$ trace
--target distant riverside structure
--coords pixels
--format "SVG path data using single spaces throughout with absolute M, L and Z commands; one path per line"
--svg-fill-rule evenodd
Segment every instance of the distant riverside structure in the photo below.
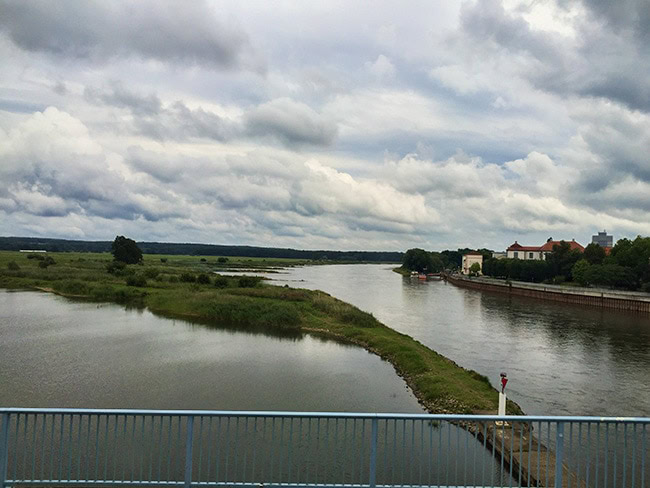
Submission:
M 592 236 L 592 243 L 598 244 L 600 246 L 604 248 L 609 248 L 613 247 L 613 236 L 606 233 L 606 229 L 605 231 L 600 232 L 596 235 Z
M 480 252 L 472 251 L 467 253 L 462 256 L 462 260 L 461 273 L 465 275 L 469 275 L 472 264 L 478 263 L 482 271 L 483 256 Z
M 497 259 L 503 259 L 507 258 L 507 252 L 503 251 L 504 252 L 498 251 L 496 251 L 492 253 L 492 258 Z
M 45 253 L 48 251 L 44 250 L 34 250 L 26 249 L 22 249 L 18 251 L 22 253 Z
M 551 253 L 555 245 L 560 245 L 561 241 L 554 240 L 550 237 L 546 243 L 541 246 L 522 246 L 516 241 L 511 246 L 507 248 L 507 258 L 513 259 L 532 260 L 545 260 L 547 255 Z M 584 247 L 573 239 L 570 241 L 566 241 L 572 250 L 577 249 L 584 252 Z

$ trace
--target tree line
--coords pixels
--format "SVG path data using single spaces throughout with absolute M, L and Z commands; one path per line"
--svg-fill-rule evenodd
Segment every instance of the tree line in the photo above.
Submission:
M 552 252 L 547 255 L 545 260 L 497 259 L 491 258 L 484 260 L 482 271 L 484 275 L 499 278 L 530 282 L 560 284 L 564 282 L 572 282 L 582 286 L 590 286 L 638 290 L 650 292 L 650 237 L 638 236 L 635 240 L 620 239 L 607 255 L 606 250 L 595 243 L 588 244 L 583 252 L 577 249 L 571 249 L 569 243 L 563 241 L 558 245 L 553 246 Z
M 321 261 L 325 260 L 357 262 L 378 262 L 397 263 L 401 262 L 404 253 L 392 251 L 343 251 L 321 250 L 301 250 L 285 248 L 183 243 L 137 242 L 139 247 L 144 254 L 192 255 L 271 258 L 284 258 Z M 0 250 L 6 250 L 17 251 L 23 249 L 36 249 L 54 252 L 111 252 L 112 241 L 92 241 L 23 237 L 0 237 Z
M 427 273 L 437 273 L 446 270 L 454 270 L 462 267 L 462 256 L 468 252 L 476 250 L 465 248 L 454 250 L 445 250 L 440 252 L 432 251 L 428 251 L 418 248 L 413 248 L 406 251 L 402 260 L 402 265 L 405 270 Z M 491 258 L 493 251 L 483 248 L 478 250 L 486 259 Z
M 572 249 L 568 242 L 562 241 L 554 246 L 552 252 L 548 253 L 545 260 L 497 259 L 492 257 L 493 251 L 484 248 L 476 250 L 467 248 L 437 252 L 416 248 L 410 249 L 403 254 L 402 265 L 405 270 L 427 273 L 435 273 L 445 270 L 453 271 L 461 268 L 463 255 L 471 251 L 480 252 L 483 256 L 482 274 L 490 277 L 528 282 L 561 284 L 566 282 L 584 286 L 605 287 L 650 292 L 650 237 L 638 237 L 633 240 L 625 238 L 619 240 L 607 255 L 604 248 L 595 243 L 588 244 L 583 252 L 578 249 Z

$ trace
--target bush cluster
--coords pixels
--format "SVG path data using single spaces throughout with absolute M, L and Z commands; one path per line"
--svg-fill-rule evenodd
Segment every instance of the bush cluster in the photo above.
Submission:
M 182 273 L 180 276 L 180 281 L 186 283 L 192 283 L 196 282 L 196 277 L 194 274 L 188 273 Z
M 126 281 L 126 285 L 129 286 L 140 287 L 144 287 L 148 284 L 147 283 L 146 277 L 142 274 L 138 273 L 127 277 Z
M 228 287 L 229 283 L 229 279 L 224 276 L 217 276 L 214 281 L 214 286 L 222 289 Z
M 200 273 L 196 278 L 196 282 L 199 284 L 210 284 L 211 282 L 209 275 L 205 273 Z
M 51 256 L 47 256 L 41 260 L 39 260 L 38 266 L 45 269 L 51 265 L 53 265 L 57 263 L 55 261 Z
M 238 282 L 238 286 L 241 288 L 252 288 L 258 285 L 258 284 L 261 280 L 261 278 L 252 276 L 243 276 L 239 278 Z
M 107 272 L 116 276 L 121 276 L 123 275 L 125 271 L 127 266 L 125 262 L 114 260 L 106 265 L 106 268 Z

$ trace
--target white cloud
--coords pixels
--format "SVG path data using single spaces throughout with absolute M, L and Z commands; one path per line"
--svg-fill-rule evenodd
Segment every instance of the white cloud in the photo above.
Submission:
M 364 64 L 365 68 L 374 76 L 380 80 L 394 77 L 396 72 L 395 67 L 388 57 L 382 54 L 380 54 L 374 62 L 369 62 L 369 61 Z

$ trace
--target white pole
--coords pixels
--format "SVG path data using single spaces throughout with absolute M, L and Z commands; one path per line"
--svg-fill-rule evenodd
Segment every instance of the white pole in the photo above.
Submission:
M 504 393 L 499 392 L 499 396 L 498 415 L 501 416 L 505 416 L 506 414 L 506 394 Z

